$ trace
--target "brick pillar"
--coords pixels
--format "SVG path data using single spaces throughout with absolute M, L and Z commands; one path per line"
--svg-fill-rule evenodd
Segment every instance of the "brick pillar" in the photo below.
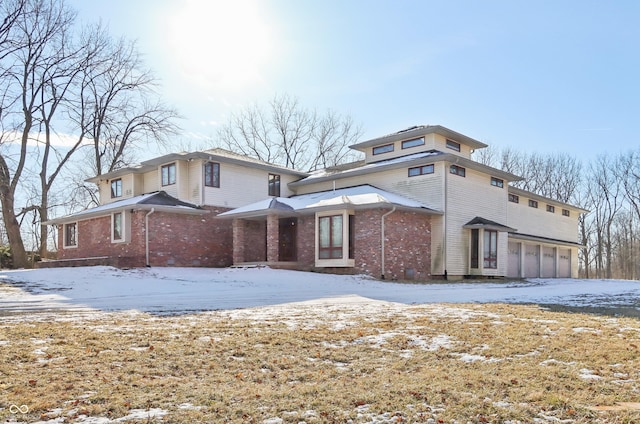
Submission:
M 245 262 L 245 221 L 240 219 L 234 219 L 232 224 L 233 232 L 233 264 L 237 264 Z
M 267 215 L 267 262 L 277 262 L 279 259 L 279 219 L 277 215 Z

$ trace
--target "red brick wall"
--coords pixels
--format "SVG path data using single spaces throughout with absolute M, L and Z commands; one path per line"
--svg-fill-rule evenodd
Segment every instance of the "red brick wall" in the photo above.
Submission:
M 266 221 L 256 221 L 252 220 L 236 219 L 233 225 L 237 228 L 234 237 L 233 247 L 234 251 L 233 259 L 233 263 L 237 264 L 245 262 L 262 262 L 266 261 L 266 236 L 267 232 L 266 227 Z
M 149 216 L 149 261 L 151 266 L 203 266 L 220 267 L 232 265 L 232 221 L 214 219 L 215 215 L 226 210 L 210 208 L 211 213 L 203 215 L 191 215 L 155 212 Z M 146 266 L 145 235 L 145 217 L 149 211 L 136 211 L 126 215 L 130 222 L 130 241 L 122 243 L 111 243 L 111 216 L 103 217 L 78 222 L 78 246 L 74 248 L 63 248 L 64 235 L 62 225 L 58 229 L 58 260 L 107 256 L 111 258 L 110 263 L 116 266 L 125 267 Z
M 385 266 L 384 275 L 385 279 L 412 280 L 428 280 L 431 275 L 431 248 L 431 220 L 429 216 L 412 212 L 396 211 L 385 218 Z M 356 211 L 355 222 L 355 271 L 373 276 L 378 278 L 382 276 L 381 256 L 381 217 L 390 210 L 384 209 Z

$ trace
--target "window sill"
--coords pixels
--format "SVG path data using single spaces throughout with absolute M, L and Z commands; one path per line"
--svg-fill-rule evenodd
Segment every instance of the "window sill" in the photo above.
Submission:
M 316 259 L 315 264 L 316 267 L 355 267 L 355 259 Z

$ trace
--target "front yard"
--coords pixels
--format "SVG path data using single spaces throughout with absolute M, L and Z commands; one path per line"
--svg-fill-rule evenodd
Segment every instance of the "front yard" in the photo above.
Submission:
M 356 302 L 315 302 L 167 317 L 161 317 L 135 312 L 65 312 L 4 316 L 0 325 L 0 418 L 2 422 L 87 423 L 135 422 L 195 423 L 384 423 L 407 422 L 420 423 L 639 422 L 640 382 L 640 323 L 637 319 L 548 312 L 537 307 L 497 304 L 475 305 L 438 304 L 413 306 L 361 300 Z

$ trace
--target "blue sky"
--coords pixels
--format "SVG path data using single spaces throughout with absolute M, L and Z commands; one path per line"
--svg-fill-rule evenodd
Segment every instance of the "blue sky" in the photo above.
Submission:
M 363 140 L 394 132 L 416 124 L 440 124 L 491 145 L 545 153 L 559 151 L 589 159 L 609 151 L 616 153 L 640 147 L 635 124 L 640 116 L 640 1 L 509 1 L 253 0 L 249 1 L 167 0 L 112 0 L 105 2 L 70 0 L 84 23 L 103 19 L 113 35 L 136 39 L 147 63 L 162 82 L 162 97 L 186 118 L 180 123 L 186 132 L 175 140 L 186 142 L 215 137 L 216 128 L 227 120 L 230 113 L 252 103 L 264 104 L 277 93 L 297 96 L 305 106 L 347 114 L 363 125 Z

